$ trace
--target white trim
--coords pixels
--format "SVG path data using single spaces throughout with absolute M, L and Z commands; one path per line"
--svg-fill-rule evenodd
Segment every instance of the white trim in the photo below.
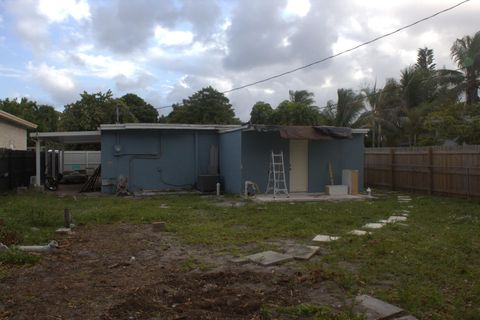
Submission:
M 13 115 L 9 113 L 2 110 L 0 110 L 0 118 L 8 121 L 22 127 L 29 129 L 36 129 L 37 127 L 37 125 L 28 121 Z
M 67 132 L 36 132 L 30 133 L 30 137 L 33 138 L 40 138 L 38 139 L 47 138 L 59 138 L 66 137 L 64 138 L 73 137 L 80 137 L 99 136 L 100 138 L 100 131 L 71 131 Z
M 100 131 L 109 130 L 115 130 L 138 129 L 161 129 L 184 130 L 207 130 L 236 129 L 241 128 L 241 125 L 226 125 L 204 124 L 176 124 L 154 123 L 127 123 L 123 124 L 104 124 L 100 125 Z
M 362 128 L 358 129 L 360 128 L 353 129 L 352 127 L 352 133 L 368 134 L 367 133 L 371 130 L 369 129 L 364 129 Z

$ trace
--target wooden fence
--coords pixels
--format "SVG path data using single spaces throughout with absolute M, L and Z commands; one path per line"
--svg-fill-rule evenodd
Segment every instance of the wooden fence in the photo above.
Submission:
M 365 148 L 365 185 L 387 187 L 393 189 L 398 189 L 427 192 L 433 194 L 459 195 L 469 197 L 480 197 L 480 145 L 468 146 L 442 147 L 386 148 Z

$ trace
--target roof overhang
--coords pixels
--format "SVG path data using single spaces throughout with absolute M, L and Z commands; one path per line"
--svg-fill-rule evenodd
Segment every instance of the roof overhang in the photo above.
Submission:
M 177 124 L 155 123 L 126 123 L 122 124 L 104 124 L 100 125 L 100 131 L 115 130 L 129 130 L 134 129 L 141 130 L 145 129 L 176 130 L 220 130 L 237 129 L 243 127 L 240 125 L 227 125 L 205 124 Z
M 254 125 L 242 125 L 244 126 L 239 126 L 235 128 L 228 128 L 220 130 L 220 133 L 226 133 L 240 130 L 245 131 L 257 131 L 257 130 Z M 352 134 L 367 134 L 370 130 L 366 128 L 350 128 Z M 284 127 L 290 127 L 288 126 L 275 126 L 279 128 Z M 327 127 L 329 126 L 325 126 L 323 127 Z
M 22 127 L 26 129 L 36 129 L 37 125 L 28 121 L 13 115 L 4 111 L 0 110 L 0 119 L 6 120 L 7 121 L 17 126 Z
M 30 137 L 42 141 L 49 141 L 58 142 L 66 144 L 81 144 L 100 143 L 101 139 L 101 131 L 72 131 L 70 132 L 38 132 L 30 133 Z

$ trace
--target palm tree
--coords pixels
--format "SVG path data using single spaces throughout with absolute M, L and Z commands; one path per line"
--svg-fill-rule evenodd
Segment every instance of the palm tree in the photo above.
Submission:
M 331 100 L 327 102 L 327 107 L 322 113 L 327 125 L 342 127 L 356 127 L 360 126 L 361 120 L 360 122 L 362 112 L 366 109 L 363 103 L 363 98 L 360 94 L 356 94 L 352 89 L 338 89 L 337 92 L 338 99 L 336 104 Z
M 307 106 L 312 106 L 315 102 L 314 97 L 314 93 L 310 92 L 306 90 L 299 90 L 295 91 L 293 90 L 289 90 L 289 100 L 292 102 L 303 104 Z
M 480 101 L 478 93 L 480 85 L 480 30 L 472 37 L 467 35 L 462 38 L 455 41 L 450 50 L 452 59 L 457 63 L 458 67 L 462 70 L 463 80 L 461 84 L 465 93 L 465 103 L 469 105 Z

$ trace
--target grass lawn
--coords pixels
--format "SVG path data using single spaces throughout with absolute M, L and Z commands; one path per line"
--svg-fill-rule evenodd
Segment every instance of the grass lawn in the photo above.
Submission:
M 282 239 L 294 239 L 308 244 L 315 234 L 327 234 L 343 236 L 339 241 L 328 244 L 327 254 L 313 262 L 299 264 L 299 268 L 319 271 L 325 279 L 333 279 L 352 294 L 366 293 L 400 306 L 421 319 L 480 319 L 480 203 L 466 200 L 412 195 L 413 201 L 408 204 L 399 204 L 393 194 L 371 201 L 260 204 L 249 202 L 243 206 L 233 207 L 218 206 L 218 201 L 211 197 L 189 196 L 166 196 L 136 200 L 112 197 L 77 197 L 58 198 L 52 195 L 37 193 L 26 193 L 0 197 L 0 241 L 25 244 L 40 244 L 52 239 L 54 230 L 63 224 L 63 208 L 69 208 L 76 224 L 102 224 L 118 222 L 145 223 L 156 221 L 166 221 L 168 231 L 175 233 L 179 239 L 187 243 L 208 245 L 236 254 L 244 253 L 250 242 L 271 246 L 269 240 Z M 345 234 L 350 230 L 359 228 L 366 223 L 388 218 L 396 210 L 405 209 L 413 204 L 407 226 L 390 225 L 380 230 L 375 230 L 371 236 L 358 237 Z M 28 255 L 13 253 L 0 253 L 0 263 L 34 263 L 35 259 Z M 225 198 L 229 201 L 242 201 L 238 198 Z

